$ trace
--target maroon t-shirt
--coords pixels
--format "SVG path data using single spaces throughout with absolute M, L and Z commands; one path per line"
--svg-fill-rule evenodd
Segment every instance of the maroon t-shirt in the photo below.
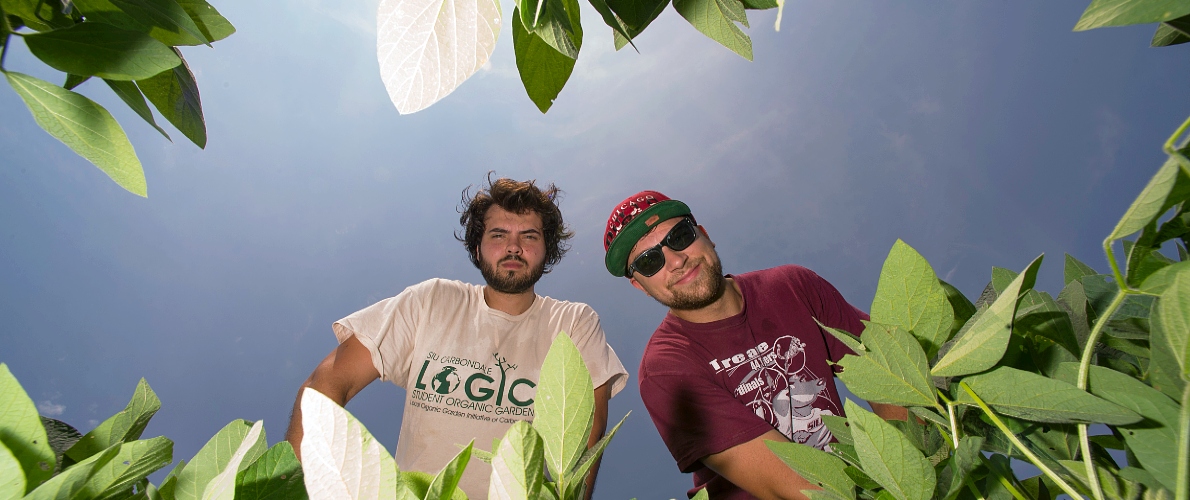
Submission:
M 834 439 L 822 422 L 821 415 L 844 415 L 830 365 L 852 351 L 816 324 L 814 318 L 829 326 L 859 334 L 868 315 L 848 304 L 832 285 L 807 268 L 790 265 L 733 276 L 743 295 L 745 309 L 739 315 L 709 323 L 690 323 L 669 313 L 650 339 L 642 358 L 639 380 L 641 396 L 658 430 L 682 472 L 693 472 L 695 487 L 689 495 L 706 486 L 712 499 L 745 499 L 753 497 L 703 465 L 701 458 L 747 442 L 774 428 L 793 441 L 823 448 Z

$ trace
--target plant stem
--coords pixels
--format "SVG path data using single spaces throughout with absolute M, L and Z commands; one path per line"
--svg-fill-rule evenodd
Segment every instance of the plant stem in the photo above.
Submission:
M 1073 499 L 1079 499 L 1083 497 L 1078 493 L 1067 483 L 1047 466 L 1019 440 L 987 405 L 965 382 L 960 382 L 960 387 L 969 394 L 979 407 L 987 414 L 994 424 L 1014 445 L 1018 447 L 1031 463 L 1039 469 Z
M 1178 442 L 1178 454 L 1175 499 L 1180 500 L 1190 500 L 1190 462 L 1190 384 L 1186 384 L 1182 396 L 1180 416 L 1180 428 Z
M 1105 311 L 1100 314 L 1086 341 L 1080 362 L 1077 383 L 1078 388 L 1085 391 L 1087 387 L 1089 372 L 1089 368 L 1094 352 L 1095 345 L 1109 319 L 1122 304 L 1128 295 L 1126 284 L 1122 281 L 1118 281 L 1119 290 Z M 1078 429 L 1081 450 L 1089 484 L 1095 500 L 1104 500 L 1102 489 L 1092 457 L 1087 424 L 1079 424 Z M 1110 258 L 1110 260 L 1114 263 L 1114 258 Z
M 960 430 L 958 426 L 955 411 L 954 412 L 955 405 L 946 395 L 941 389 L 936 391 L 939 397 L 943 400 L 946 405 L 951 431 L 953 449 L 957 450 L 959 446 Z
M 1163 149 L 1168 155 L 1175 156 L 1181 156 L 1178 150 L 1176 143 L 1177 139 L 1190 127 L 1190 118 L 1188 118 L 1171 136 L 1166 142 Z
M 2 47 L 0 47 L 0 73 L 7 72 L 4 68 L 4 64 L 7 54 L 9 46 L 11 42 L 11 33 L 5 30 L 4 37 L 4 43 Z M 2 21 L 7 25 L 7 18 Z M 1 11 L 0 15 L 2 15 Z

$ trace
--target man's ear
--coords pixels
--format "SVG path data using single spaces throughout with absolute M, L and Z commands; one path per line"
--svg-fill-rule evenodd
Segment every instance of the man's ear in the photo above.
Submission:
M 643 292 L 647 295 L 649 295 L 649 294 L 639 282 L 633 277 L 629 277 L 630 282 L 634 287 Z
M 715 243 L 710 238 L 704 226 L 700 225 L 697 226 L 702 235 L 708 240 L 712 246 L 712 249 L 716 247 Z

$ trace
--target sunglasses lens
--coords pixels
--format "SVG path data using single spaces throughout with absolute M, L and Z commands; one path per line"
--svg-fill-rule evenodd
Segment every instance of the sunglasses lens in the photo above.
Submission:
M 634 270 L 647 277 L 652 276 L 662 269 L 665 263 L 665 258 L 663 252 L 658 248 L 653 248 L 644 252 L 635 259 L 632 264 Z
M 693 224 L 688 219 L 673 228 L 667 237 L 667 246 L 676 251 L 682 251 L 691 245 L 697 238 L 697 231 Z

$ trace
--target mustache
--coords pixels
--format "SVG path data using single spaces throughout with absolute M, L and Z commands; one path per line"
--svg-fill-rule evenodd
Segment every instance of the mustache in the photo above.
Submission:
M 705 258 L 700 258 L 696 261 L 692 260 L 688 260 L 688 265 L 672 272 L 675 278 L 671 278 L 667 284 L 667 286 L 672 286 L 683 279 L 685 279 L 692 270 L 705 262 Z
M 500 259 L 497 263 L 497 265 L 506 261 L 513 261 L 518 262 L 527 266 L 529 264 L 525 260 L 518 255 L 511 254 Z

